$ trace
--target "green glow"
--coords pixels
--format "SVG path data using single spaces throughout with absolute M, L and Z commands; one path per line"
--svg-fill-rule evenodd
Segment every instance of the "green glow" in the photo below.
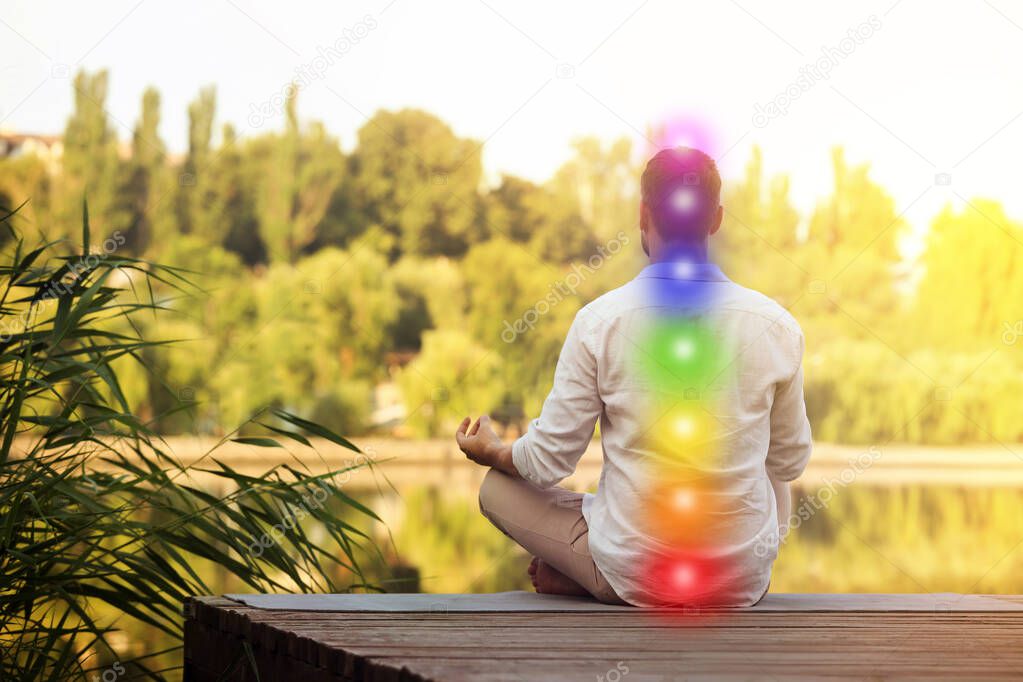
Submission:
M 675 317 L 659 319 L 650 323 L 641 338 L 641 349 L 637 354 L 642 373 L 653 383 L 656 390 L 666 394 L 684 397 L 687 391 L 704 391 L 724 367 L 720 345 L 707 328 L 706 323 L 692 318 Z

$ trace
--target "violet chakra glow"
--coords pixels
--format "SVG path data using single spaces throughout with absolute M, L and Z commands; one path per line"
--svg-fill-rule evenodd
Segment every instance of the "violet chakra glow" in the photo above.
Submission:
M 666 116 L 661 120 L 653 125 L 651 129 L 651 153 L 655 153 L 660 150 L 681 147 L 687 147 L 701 150 L 713 157 L 717 157 L 721 151 L 718 139 L 712 126 L 706 121 L 691 113 L 675 112 Z

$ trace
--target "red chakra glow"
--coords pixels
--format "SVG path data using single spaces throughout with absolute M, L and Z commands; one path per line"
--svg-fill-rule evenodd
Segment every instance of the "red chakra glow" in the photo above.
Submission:
M 663 556 L 654 557 L 647 567 L 646 578 L 663 601 L 668 604 L 678 606 L 711 606 L 721 601 L 722 588 L 728 577 L 727 565 L 721 560 L 695 552 L 685 552 L 679 551 Z

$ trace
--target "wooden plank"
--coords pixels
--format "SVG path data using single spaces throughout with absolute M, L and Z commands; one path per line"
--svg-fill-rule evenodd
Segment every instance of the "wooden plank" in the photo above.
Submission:
M 537 594 L 533 592 L 511 591 L 482 594 L 249 594 L 226 595 L 241 604 L 268 610 L 358 612 L 412 612 L 416 613 L 497 612 L 535 612 L 620 613 L 636 612 L 632 607 L 602 604 L 591 599 Z M 800 594 L 770 593 L 755 606 L 739 609 L 683 609 L 682 615 L 778 612 L 885 612 L 906 611 L 946 612 L 1023 611 L 1023 606 L 1007 600 L 992 599 L 984 596 L 953 593 L 888 594 Z M 677 617 L 679 609 L 646 609 L 638 612 L 645 615 Z
M 357 613 L 273 611 L 256 609 L 218 598 L 198 598 L 186 610 L 186 679 L 204 682 L 231 660 L 243 641 L 249 642 L 263 679 L 362 680 L 604 680 L 622 664 L 630 670 L 626 682 L 660 679 L 858 679 L 882 677 L 905 679 L 1023 678 L 1023 612 L 967 613 L 745 612 L 720 618 L 649 619 L 640 611 L 626 613 Z M 231 680 L 250 680 L 241 670 Z M 1023 604 L 1023 597 L 1011 596 L 1008 601 Z

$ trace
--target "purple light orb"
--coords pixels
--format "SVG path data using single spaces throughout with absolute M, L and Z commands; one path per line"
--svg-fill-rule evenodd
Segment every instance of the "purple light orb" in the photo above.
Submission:
M 698 149 L 716 159 L 722 151 L 718 134 L 708 120 L 692 112 L 674 112 L 652 123 L 650 141 L 652 145 L 651 153 L 667 148 L 684 147 Z
M 697 209 L 699 201 L 698 195 L 691 187 L 683 186 L 673 191 L 669 199 L 671 208 L 676 212 L 682 214 L 691 214 Z

